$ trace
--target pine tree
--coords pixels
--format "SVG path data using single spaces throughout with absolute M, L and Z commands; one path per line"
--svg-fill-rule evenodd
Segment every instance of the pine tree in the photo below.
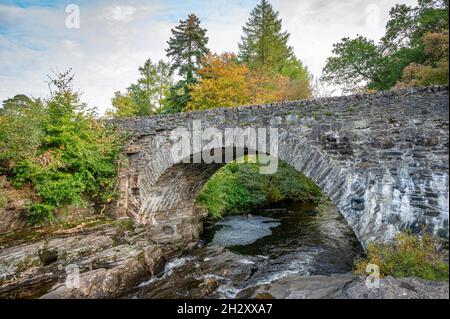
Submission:
M 252 69 L 262 70 L 279 73 L 293 73 L 286 69 L 298 62 L 293 53 L 293 49 L 287 44 L 290 35 L 286 31 L 282 32 L 282 20 L 279 16 L 279 13 L 274 11 L 273 7 L 269 4 L 267 0 L 262 0 L 252 11 L 249 19 L 243 28 L 244 34 L 239 45 L 239 58 Z
M 171 30 L 173 35 L 168 42 L 167 56 L 172 59 L 172 72 L 177 71 L 182 78 L 170 91 L 168 99 L 169 107 L 166 109 L 170 112 L 174 112 L 181 111 L 186 105 L 189 100 L 189 86 L 196 82 L 196 73 L 200 66 L 203 58 L 210 52 L 206 46 L 208 42 L 206 35 L 207 30 L 200 27 L 200 19 L 194 14 L 190 14 L 186 20 L 181 20 L 179 25 Z

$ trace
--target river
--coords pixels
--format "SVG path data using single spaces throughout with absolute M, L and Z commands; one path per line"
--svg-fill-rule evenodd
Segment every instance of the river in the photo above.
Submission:
M 329 203 L 318 207 L 303 203 L 291 203 L 274 208 L 255 210 L 244 216 L 230 216 L 216 223 L 206 222 L 203 237 L 195 248 L 178 258 L 167 263 L 162 273 L 157 276 L 142 282 L 123 297 L 128 298 L 244 298 L 248 297 L 252 287 L 269 284 L 275 280 L 294 274 L 307 276 L 312 275 L 329 275 L 335 273 L 351 272 L 354 259 L 363 255 L 363 250 L 354 234 L 334 205 Z

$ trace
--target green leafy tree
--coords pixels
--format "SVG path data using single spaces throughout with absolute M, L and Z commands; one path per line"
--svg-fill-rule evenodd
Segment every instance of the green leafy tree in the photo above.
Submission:
M 146 112 L 148 114 L 149 114 L 156 109 L 155 101 L 155 97 L 158 91 L 157 82 L 158 84 L 158 78 L 157 69 L 156 65 L 152 63 L 151 59 L 147 59 L 143 66 L 139 67 L 139 72 L 141 76 L 138 80 L 136 84 L 131 86 L 130 89 L 137 105 L 141 105 L 142 113 Z
M 173 85 L 173 77 L 171 73 L 171 67 L 170 63 L 163 61 L 165 60 L 159 60 L 157 66 L 156 65 L 158 78 L 157 81 L 157 96 L 158 110 L 161 110 L 164 106 L 166 102 L 170 89 Z
M 428 32 L 439 32 L 449 28 L 448 21 L 449 0 L 418 0 L 418 6 L 414 7 L 408 6 L 404 4 L 398 4 L 389 11 L 390 18 L 386 26 L 386 33 L 382 40 L 382 47 L 389 52 L 394 52 L 402 48 L 410 48 L 421 44 L 423 36 Z
M 114 110 L 108 110 L 105 114 L 108 116 L 119 118 L 124 118 L 137 116 L 139 111 L 137 106 L 133 98 L 127 93 L 123 94 L 119 91 L 114 93 L 114 97 L 111 100 L 112 105 Z
M 286 99 L 301 99 L 309 97 L 311 93 L 310 81 L 311 77 L 307 69 L 302 63 L 293 53 L 293 48 L 288 45 L 289 33 L 282 30 L 282 20 L 279 16 L 279 12 L 275 11 L 270 3 L 266 0 L 262 0 L 252 11 L 249 19 L 243 28 L 244 34 L 239 45 L 239 57 L 241 61 L 249 66 L 250 70 L 262 77 L 271 77 L 275 79 L 280 75 L 288 79 L 287 88 L 289 95 L 281 94 Z
M 33 100 L 27 96 L 23 94 L 18 94 L 11 98 L 5 100 L 2 105 L 2 108 L 0 108 L 0 115 L 10 113 L 21 113 L 28 109 L 32 106 L 33 102 Z
M 369 82 L 374 86 L 382 85 L 384 80 L 383 78 L 384 64 L 386 60 L 376 44 L 361 35 L 354 39 L 346 38 L 342 39 L 340 43 L 334 44 L 332 52 L 334 56 L 328 58 L 323 73 L 322 79 L 334 85 L 343 86 L 346 90 L 351 90 L 360 85 Z
M 190 14 L 186 20 L 181 20 L 179 25 L 172 29 L 172 37 L 168 40 L 167 56 L 172 59 L 171 71 L 176 72 L 181 78 L 170 90 L 167 100 L 167 104 L 163 112 L 179 112 L 185 107 L 189 100 L 190 94 L 189 86 L 196 82 L 196 75 L 197 71 L 201 66 L 202 59 L 210 52 L 207 47 L 208 39 L 205 34 L 207 30 L 200 27 L 200 19 L 194 14 Z
M 114 117 L 125 117 L 144 116 L 152 114 L 156 112 L 161 108 L 168 93 L 169 89 L 173 82 L 172 76 L 170 73 L 170 64 L 162 60 L 154 64 L 149 58 L 143 66 L 139 67 L 140 78 L 134 83 L 129 86 L 126 93 L 116 92 L 112 100 L 113 110 L 108 111 L 107 115 Z
M 404 69 L 411 64 L 423 64 L 427 58 L 423 38 L 427 32 L 441 32 L 448 29 L 448 0 L 419 0 L 417 7 L 411 7 L 403 4 L 396 6 L 390 10 L 390 18 L 386 26 L 386 33 L 379 44 L 360 36 L 354 39 L 345 38 L 333 46 L 333 56 L 328 59 L 323 71 L 323 80 L 331 84 L 341 86 L 348 90 L 353 90 L 362 87 L 371 90 L 385 90 L 394 86 L 402 78 Z
M 40 123 L 46 115 L 46 111 L 41 100 L 37 99 L 31 99 L 22 93 L 4 101 L 3 106 L 0 110 L 0 173 L 8 173 L 11 168 L 18 162 L 31 155 L 36 151 L 40 141 L 42 132 L 41 133 Z

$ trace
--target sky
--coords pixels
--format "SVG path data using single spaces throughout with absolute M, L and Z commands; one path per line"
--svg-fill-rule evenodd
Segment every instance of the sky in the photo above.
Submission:
M 208 46 L 214 53 L 238 52 L 238 44 L 242 35 L 242 27 L 259 0 L 146 0 L 111 1 L 101 0 L 60 1 L 52 0 L 0 0 L 0 102 L 17 94 L 25 94 L 36 98 L 48 96 L 47 75 L 72 68 L 75 75 L 74 87 L 83 92 L 82 99 L 91 106 L 95 106 L 100 114 L 111 107 L 111 99 L 116 91 L 123 91 L 138 78 L 138 67 L 150 58 L 154 61 L 165 58 L 165 50 L 171 29 L 193 12 L 198 15 L 209 38 Z M 319 77 L 327 59 L 331 54 L 332 45 L 344 37 L 353 37 L 360 34 L 377 41 L 384 33 L 389 11 L 396 3 L 416 4 L 416 0 L 270 0 L 273 6 L 283 20 L 283 28 L 290 33 L 289 44 L 294 47 L 294 52 L 315 77 Z

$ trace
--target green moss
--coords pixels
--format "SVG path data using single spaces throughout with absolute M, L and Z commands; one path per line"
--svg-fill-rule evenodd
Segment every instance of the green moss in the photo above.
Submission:
M 333 113 L 329 111 L 327 111 L 326 113 L 325 111 L 325 116 L 333 116 Z
M 115 225 L 125 231 L 133 231 L 134 229 L 134 221 L 131 219 L 126 219 L 122 220 L 119 220 L 114 222 L 114 226 Z
M 0 245 L 5 245 L 7 246 L 11 244 L 28 243 L 34 242 L 51 237 L 54 233 L 58 234 L 62 230 L 69 230 L 77 227 L 83 225 L 81 230 L 90 230 L 104 225 L 117 223 L 118 227 L 123 228 L 130 229 L 129 220 L 114 220 L 103 217 L 95 216 L 84 219 L 70 222 L 58 223 L 48 226 L 35 226 L 19 232 L 14 231 L 3 234 L 0 235 Z
M 358 105 L 356 104 L 350 104 L 352 105 L 348 106 L 346 111 L 349 113 L 353 113 L 357 111 L 358 107 Z
M 449 265 L 444 260 L 443 254 L 438 252 L 437 248 L 437 244 L 431 235 L 427 235 L 420 237 L 406 233 L 402 233 L 398 235 L 393 243 L 382 244 L 370 243 L 367 249 L 367 258 L 355 261 L 355 273 L 359 275 L 366 275 L 366 268 L 368 264 L 376 264 L 379 268 L 381 277 L 389 276 L 398 277 L 419 277 L 427 280 L 438 281 L 448 281 L 449 275 Z
M 0 208 L 5 208 L 8 204 L 8 198 L 5 193 L 4 189 L 5 185 L 4 185 L 5 183 L 2 177 L 0 175 Z
M 26 270 L 31 268 L 40 266 L 41 264 L 40 259 L 30 255 L 30 256 L 25 257 L 23 260 L 16 264 L 16 272 L 19 273 L 26 271 Z
M 8 203 L 8 199 L 4 194 L 0 193 L 0 208 L 4 208 L 7 207 Z

